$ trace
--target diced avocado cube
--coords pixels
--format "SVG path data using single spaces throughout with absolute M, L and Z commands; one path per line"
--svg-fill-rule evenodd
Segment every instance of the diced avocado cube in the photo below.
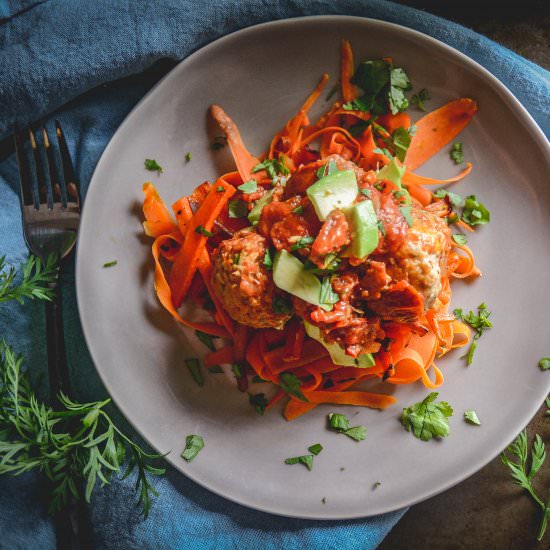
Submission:
M 365 200 L 352 206 L 345 211 L 351 234 L 351 241 L 350 254 L 355 257 L 361 259 L 365 257 L 377 248 L 379 240 L 378 220 L 371 200 Z
M 357 197 L 359 191 L 355 174 L 351 169 L 347 171 L 337 171 L 320 179 L 314 184 L 307 189 L 307 194 L 314 207 L 317 215 L 321 221 L 325 220 L 333 209 L 343 209 L 350 206 Z

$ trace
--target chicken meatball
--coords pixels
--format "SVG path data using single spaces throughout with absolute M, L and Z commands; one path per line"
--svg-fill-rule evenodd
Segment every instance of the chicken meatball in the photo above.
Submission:
M 450 231 L 446 222 L 442 219 L 431 213 L 420 208 L 411 208 L 411 214 L 414 223 L 408 230 L 405 238 L 393 255 L 385 259 L 387 273 L 396 281 L 405 280 L 424 296 L 424 307 L 428 309 L 433 306 L 442 288 L 442 276 L 445 272 L 450 240 Z
M 277 314 L 273 312 L 273 301 L 276 291 L 272 278 L 263 265 L 266 249 L 266 239 L 257 233 L 245 231 L 241 231 L 232 238 L 222 241 L 213 256 L 213 268 L 212 282 L 215 293 L 227 312 L 236 322 L 255 328 L 282 328 L 290 318 L 292 314 Z

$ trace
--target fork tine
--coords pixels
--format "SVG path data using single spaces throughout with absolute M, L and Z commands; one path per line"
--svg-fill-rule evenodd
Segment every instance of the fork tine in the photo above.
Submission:
M 59 121 L 55 119 L 56 134 L 59 146 L 63 169 L 65 183 L 68 196 L 71 197 L 80 207 L 80 197 L 79 190 L 67 144 Z
M 21 197 L 22 203 L 25 205 L 33 205 L 36 209 L 38 206 L 34 197 L 32 182 L 32 177 L 28 161 L 24 147 L 24 136 L 23 132 L 16 132 L 14 137 L 16 154 L 18 165 L 20 179 Z
M 66 199 L 63 195 L 62 186 L 61 187 L 62 180 L 59 175 L 55 161 L 48 134 L 46 129 L 43 125 L 42 129 L 43 141 L 46 152 L 46 159 L 54 201 L 62 202 L 65 207 L 66 203 Z
M 33 130 L 29 127 L 29 137 L 35 163 L 35 167 L 39 199 L 40 204 L 47 204 L 48 208 L 52 209 L 52 201 L 50 199 L 50 194 L 45 176 L 41 158 L 40 157 L 40 152 L 37 145 Z

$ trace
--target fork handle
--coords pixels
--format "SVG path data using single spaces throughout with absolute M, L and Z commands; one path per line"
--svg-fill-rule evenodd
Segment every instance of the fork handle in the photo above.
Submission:
M 58 398 L 59 391 L 70 396 L 69 372 L 67 364 L 63 329 L 62 308 L 62 299 L 59 268 L 57 280 L 51 287 L 54 292 L 54 300 L 46 302 L 46 324 L 50 393 L 52 405 L 55 410 L 60 410 L 62 406 Z M 87 507 L 84 503 L 77 501 L 71 493 L 68 499 L 67 506 L 55 515 L 56 546 L 58 550 L 86 550 L 91 548 L 91 531 Z

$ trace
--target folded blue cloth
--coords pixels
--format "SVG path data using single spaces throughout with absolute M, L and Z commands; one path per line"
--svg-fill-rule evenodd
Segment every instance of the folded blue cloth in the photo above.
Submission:
M 41 117 L 60 119 L 65 130 L 84 194 L 93 170 L 107 142 L 134 104 L 177 61 L 219 36 L 251 24 L 288 17 L 319 14 L 342 14 L 368 16 L 409 26 L 448 43 L 478 61 L 505 83 L 527 108 L 548 136 L 550 132 L 550 73 L 468 29 L 420 11 L 378 0 L 317 0 L 313 2 L 249 0 L 211 0 L 207 3 L 188 0 L 41 0 L 0 1 L 0 138 L 9 134 L 14 123 L 23 124 Z M 266 548 L 375 548 L 404 512 L 398 512 L 364 520 L 333 522 L 308 521 L 276 517 L 235 505 L 205 490 L 173 470 L 155 484 L 160 494 L 147 521 L 142 521 L 134 502 L 132 480 L 118 481 L 95 493 L 91 507 L 95 548 Z M 37 475 L 27 475 L 16 479 L 0 478 L 0 549 L 55 548 L 54 532 L 43 507 L 46 496 Z M 30 373 L 46 373 L 43 304 L 28 303 L 24 306 L 0 303 L 0 335 L 26 355 Z M 63 286 L 68 355 L 75 394 L 82 400 L 102 398 L 105 394 L 86 349 L 77 316 L 73 272 L 70 266 Z M 28 255 L 21 234 L 17 193 L 18 179 L 14 155 L 0 159 L 0 252 L 16 264 Z

